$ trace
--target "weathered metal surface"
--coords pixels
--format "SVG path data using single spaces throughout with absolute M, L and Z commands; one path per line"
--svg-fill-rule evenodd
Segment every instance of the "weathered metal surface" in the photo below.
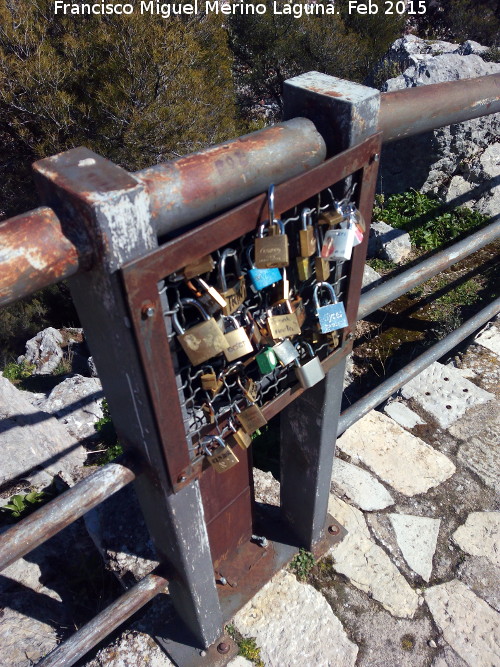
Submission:
M 50 208 L 41 207 L 25 214 L 3 221 L 0 225 L 0 306 L 6 305 L 35 291 L 67 278 L 80 270 L 89 269 L 92 257 L 91 246 L 83 240 L 76 247 L 66 236 L 56 215 Z
M 383 142 L 392 141 L 500 111 L 500 73 L 480 77 L 426 85 L 389 92 L 382 94 L 378 129 L 383 132 Z
M 230 637 L 226 634 L 221 635 L 213 644 L 204 650 L 201 650 L 193 645 L 192 638 L 188 635 L 183 633 L 178 623 L 173 623 L 166 625 L 162 635 L 154 634 L 156 640 L 168 655 L 171 661 L 178 667 L 222 667 L 230 662 L 238 654 L 239 650 L 238 644 Z M 223 651 L 219 650 L 219 646 Z
M 109 634 L 168 586 L 168 581 L 161 573 L 161 568 L 157 568 L 100 613 L 67 640 L 56 648 L 43 659 L 37 663 L 38 667 L 69 667 L 77 662 L 83 656 Z
M 388 398 L 392 394 L 417 375 L 428 366 L 448 352 L 492 318 L 500 312 L 500 298 L 498 298 L 432 347 L 382 383 L 351 406 L 341 414 L 337 433 L 337 437 L 364 415 Z
M 116 461 L 108 464 L 56 498 L 2 534 L 0 538 L 0 571 L 13 562 L 38 546 L 90 510 L 111 495 L 131 482 L 136 476 L 133 467 L 123 458 L 121 462 Z
M 266 192 L 270 183 L 279 184 L 318 165 L 324 160 L 326 153 L 324 141 L 312 123 L 303 117 L 290 120 L 184 157 L 134 173 L 135 177 L 144 183 L 151 199 L 151 215 L 159 235 L 164 234 L 233 206 L 262 192 Z
M 362 319 L 376 310 L 384 306 L 413 288 L 419 285 L 459 261 L 499 238 L 500 238 L 500 220 L 487 226 L 464 239 L 422 261 L 415 266 L 376 287 L 369 290 L 361 296 L 357 316 L 358 320 Z
M 285 81 L 283 88 L 285 119 L 303 115 L 312 121 L 326 142 L 329 157 L 358 144 L 376 132 L 380 102 L 380 91 L 354 82 L 317 72 L 308 72 Z

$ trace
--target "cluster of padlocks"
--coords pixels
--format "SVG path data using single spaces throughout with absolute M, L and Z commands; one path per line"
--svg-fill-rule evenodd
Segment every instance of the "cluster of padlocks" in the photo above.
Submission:
M 361 242 L 365 229 L 363 220 L 355 206 L 347 200 L 336 201 L 329 192 L 329 203 L 311 208 L 305 206 L 287 218 L 277 219 L 274 213 L 274 186 L 268 192 L 269 218 L 253 235 L 246 234 L 235 243 L 203 257 L 166 278 L 166 293 L 172 327 L 171 339 L 177 354 L 187 434 L 194 455 L 204 455 L 218 472 L 224 472 L 239 462 L 233 447 L 248 448 L 255 432 L 267 423 L 261 407 L 298 382 L 305 390 L 325 378 L 321 361 L 338 346 L 338 332 L 349 324 L 342 299 L 346 277 L 344 263 L 350 259 L 353 247 Z M 217 435 L 203 436 L 207 424 L 216 425 Z

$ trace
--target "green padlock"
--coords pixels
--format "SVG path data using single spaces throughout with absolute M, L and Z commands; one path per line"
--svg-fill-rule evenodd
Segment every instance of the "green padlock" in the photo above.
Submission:
M 266 347 L 257 354 L 255 358 L 259 368 L 260 372 L 264 375 L 271 373 L 278 364 L 278 360 L 275 353 L 271 347 Z

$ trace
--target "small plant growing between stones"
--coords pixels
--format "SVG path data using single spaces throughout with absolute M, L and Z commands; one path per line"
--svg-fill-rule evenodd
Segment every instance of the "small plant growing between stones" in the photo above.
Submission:
M 19 363 L 14 362 L 6 365 L 3 371 L 2 375 L 15 385 L 20 384 L 22 380 L 32 375 L 36 369 L 35 365 L 28 363 L 25 359 Z
M 265 667 L 260 655 L 260 648 L 257 646 L 255 637 L 246 638 L 238 632 L 234 625 L 228 624 L 226 627 L 226 632 L 235 642 L 238 645 L 239 649 L 238 655 L 242 656 L 253 663 L 257 667 Z
M 34 491 L 27 494 L 15 494 L 10 498 L 8 503 L 0 508 L 0 512 L 6 517 L 9 522 L 14 522 L 26 516 L 35 510 L 37 506 L 44 502 L 48 499 L 48 495 L 44 492 L 38 492 Z
M 294 573 L 301 582 L 306 579 L 314 566 L 316 561 L 314 555 L 301 547 L 298 554 L 294 557 L 290 563 L 290 568 Z
M 103 399 L 102 403 L 103 417 L 95 423 L 94 428 L 98 432 L 100 441 L 105 448 L 93 453 L 101 453 L 95 462 L 96 465 L 104 465 L 110 462 L 124 452 L 118 441 L 117 436 L 106 399 Z
M 412 651 L 415 647 L 415 638 L 414 636 L 410 634 L 405 634 L 401 639 L 401 645 L 403 650 L 408 651 Z

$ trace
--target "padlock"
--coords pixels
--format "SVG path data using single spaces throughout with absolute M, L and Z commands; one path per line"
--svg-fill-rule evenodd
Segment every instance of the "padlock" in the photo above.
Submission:
M 215 268 L 215 263 L 211 255 L 209 254 L 199 258 L 194 262 L 189 264 L 184 268 L 182 272 L 186 280 L 189 280 L 193 278 L 204 274 L 209 273 Z
M 257 354 L 255 358 L 260 372 L 264 375 L 271 373 L 278 364 L 278 360 L 274 351 L 273 352 L 273 347 L 266 347 Z
M 224 296 L 217 291 L 214 287 L 208 284 L 205 280 L 200 277 L 193 278 L 200 284 L 202 288 L 206 293 L 217 305 L 218 309 L 222 308 L 224 312 L 228 305 Z M 200 296 L 200 301 L 203 302 L 203 295 Z
M 325 211 L 320 212 L 318 219 L 318 225 L 328 225 L 329 227 L 333 227 L 339 224 L 343 221 L 344 217 L 343 213 L 338 207 L 333 210 L 329 209 Z
M 316 241 L 312 221 L 311 210 L 308 208 L 304 208 L 301 213 L 301 218 L 302 228 L 299 232 L 299 237 L 300 255 L 304 258 L 314 255 L 316 248 Z
M 241 427 L 238 429 L 230 417 L 228 423 L 228 427 L 230 431 L 231 436 L 240 447 L 244 450 L 248 449 L 252 442 L 252 437 Z M 236 413 L 242 413 L 236 405 Z
M 239 461 L 230 446 L 226 444 L 220 436 L 207 436 L 201 442 L 202 448 L 207 457 L 208 462 L 213 466 L 217 473 L 221 473 L 225 472 L 236 465 Z M 214 450 L 210 450 L 210 446 L 215 444 L 218 445 Z
M 284 267 L 282 271 L 283 276 L 281 281 L 277 283 L 269 290 L 268 295 L 269 302 L 274 306 L 284 302 L 289 299 L 290 293 L 290 282 L 287 276 L 287 271 Z
M 250 279 L 251 283 L 255 290 L 260 291 L 282 280 L 282 276 L 281 271 L 277 268 L 261 269 L 257 268 L 251 258 L 252 250 L 254 246 L 252 245 L 247 248 L 246 254 L 248 262 L 250 268 L 248 269 L 247 274 Z
M 215 320 L 208 315 L 199 302 L 194 299 L 188 298 L 180 300 L 181 307 L 192 306 L 198 309 L 204 320 L 190 328 L 186 331 L 182 329 L 178 319 L 177 312 L 173 314 L 172 319 L 173 327 L 177 334 L 177 339 L 193 365 L 198 365 L 216 356 L 228 348 L 228 344 Z
M 244 328 L 240 325 L 234 316 L 224 316 L 223 321 L 224 323 L 228 321 L 233 325 L 234 329 L 223 334 L 228 344 L 228 348 L 224 350 L 224 354 L 228 362 L 233 361 L 253 352 L 253 347 Z
M 274 226 L 274 230 L 269 229 L 269 235 L 264 236 L 264 232 L 266 227 L 266 223 L 260 224 L 255 242 L 255 263 L 256 267 L 261 269 L 274 268 L 281 268 L 289 265 L 288 239 L 285 233 L 284 223 L 274 217 L 274 185 L 270 185 L 268 195 L 269 218 L 267 224 L 269 227 Z M 277 229 L 278 233 L 274 233 Z
M 195 277 L 194 279 L 186 281 L 186 284 L 196 298 L 197 301 L 210 316 L 212 316 L 221 311 L 222 307 L 222 303 L 226 304 L 226 302 L 220 294 L 216 290 L 203 280 Z M 210 291 L 214 290 L 217 294 L 217 298 L 214 298 L 205 287 L 207 288 L 211 288 Z M 198 282 L 199 286 L 195 285 L 194 280 Z
M 267 322 L 267 326 L 272 339 L 275 341 L 286 338 L 289 338 L 294 336 L 300 334 L 301 330 L 297 317 L 289 300 L 285 302 L 283 302 L 288 312 L 281 314 L 272 315 L 272 309 L 268 310 Z
M 321 257 L 330 261 L 347 260 L 351 260 L 353 246 L 355 237 L 354 230 L 354 225 L 349 224 L 347 228 L 333 229 L 329 229 L 325 234 L 321 253 Z
M 312 273 L 311 265 L 309 257 L 297 257 L 296 260 L 297 271 L 299 280 L 303 282 L 307 280 L 311 277 Z
M 222 309 L 223 315 L 230 315 L 236 311 L 244 301 L 247 294 L 245 278 L 242 274 L 237 251 L 232 248 L 226 248 L 222 253 L 219 268 L 219 284 L 223 298 L 227 301 L 227 306 Z M 234 262 L 236 280 L 229 288 L 226 275 L 226 262 L 229 257 L 233 258 Z
M 313 294 L 313 300 L 319 322 L 321 332 L 326 333 L 347 327 L 348 323 L 344 305 L 338 301 L 334 288 L 327 282 L 321 282 L 316 284 Z M 327 305 L 321 306 L 319 300 L 319 290 L 323 288 L 327 290 L 333 302 Z
M 244 319 L 246 323 L 246 327 L 250 341 L 255 345 L 260 346 L 262 339 L 262 335 L 260 331 L 259 326 L 253 316 L 251 312 L 248 308 L 242 308 L 242 314 Z
M 322 282 L 327 280 L 330 275 L 330 264 L 329 260 L 321 257 L 322 240 L 319 227 L 316 228 L 317 255 L 315 258 L 315 274 L 317 282 Z
M 244 387 L 245 391 L 245 395 L 250 399 L 248 400 L 255 402 L 258 397 L 260 389 L 259 383 L 250 378 L 248 378 L 245 383 Z
M 219 378 L 217 376 L 213 368 L 208 366 L 207 370 L 204 370 L 200 377 L 201 386 L 203 390 L 207 391 L 212 393 L 212 396 L 214 396 L 222 389 L 223 385 L 223 381 Z
M 302 346 L 309 352 L 311 359 L 301 366 L 299 358 L 294 359 L 295 366 L 294 370 L 295 374 L 301 386 L 305 389 L 313 386 L 319 382 L 326 376 L 318 357 L 314 355 L 312 348 L 308 343 L 302 341 L 298 345 Z
M 293 343 L 288 339 L 286 339 L 281 342 L 273 346 L 272 349 L 278 359 L 279 363 L 283 366 L 286 366 L 295 361 L 298 357 L 299 353 Z

